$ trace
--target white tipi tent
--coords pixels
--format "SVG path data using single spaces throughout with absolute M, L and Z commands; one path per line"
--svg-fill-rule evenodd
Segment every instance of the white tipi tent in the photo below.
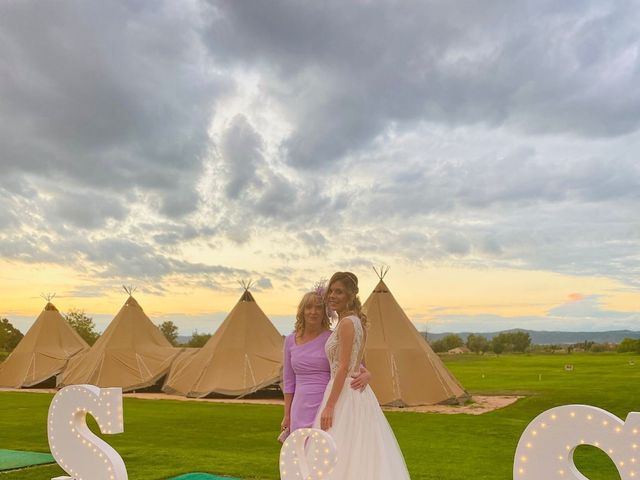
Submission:
M 67 322 L 54 305 L 50 301 L 52 297 L 48 297 L 46 306 L 24 337 L 9 356 L 0 366 L 0 387 L 20 388 L 25 387 L 32 387 L 60 374 L 65 368 L 69 360 L 76 355 L 88 350 L 89 346 Z
M 122 387 L 123 391 L 137 390 L 151 386 L 168 373 L 171 364 L 181 349 L 173 347 L 158 328 L 151 321 L 131 294 L 134 290 L 124 288 L 130 296 L 104 332 L 88 352 L 74 359 L 65 371 L 61 380 L 61 386 L 76 384 L 91 384 L 101 387 Z
M 283 338 L 258 305 L 249 290 L 251 284 L 243 284 L 244 291 L 236 305 L 206 344 L 197 352 L 185 352 L 174 364 L 163 389 L 167 393 L 183 395 L 191 397 L 204 397 L 212 393 L 240 397 L 257 391 L 280 381 L 282 368 Z
M 411 406 L 435 404 L 446 402 L 462 402 L 469 398 L 468 394 L 417 330 L 393 296 L 383 280 L 388 270 L 381 268 L 377 273 L 380 281 L 362 307 L 370 323 L 365 353 L 365 364 L 372 374 L 371 385 L 381 405 Z

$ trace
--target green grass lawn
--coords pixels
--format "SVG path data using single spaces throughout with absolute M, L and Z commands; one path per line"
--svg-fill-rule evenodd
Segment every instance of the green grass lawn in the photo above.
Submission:
M 541 412 L 554 406 L 573 403 L 589 404 L 608 410 L 624 419 L 629 411 L 640 411 L 640 356 L 617 354 L 574 354 L 570 355 L 507 355 L 499 357 L 456 356 L 444 359 L 449 368 L 472 394 L 527 394 L 526 398 L 509 407 L 479 416 L 430 414 L 395 412 L 387 414 L 405 456 L 412 479 L 447 480 L 470 478 L 477 480 L 502 480 L 511 478 L 514 452 L 520 435 L 528 423 Z M 279 479 L 277 463 L 279 448 L 276 438 L 283 409 L 277 406 L 216 404 L 193 402 L 128 399 L 124 401 L 125 433 L 104 437 L 119 453 L 126 463 L 130 478 L 137 480 L 164 479 L 184 473 L 200 471 L 251 479 Z M 47 452 L 46 417 L 51 395 L 5 392 L 0 394 L 0 448 Z M 591 480 L 619 480 L 614 466 L 605 454 L 592 447 L 580 447 L 576 454 L 578 468 Z M 0 480 L 40 480 L 64 474 L 60 468 L 48 466 L 0 474 Z M 563 365 L 574 364 L 573 372 L 564 371 Z

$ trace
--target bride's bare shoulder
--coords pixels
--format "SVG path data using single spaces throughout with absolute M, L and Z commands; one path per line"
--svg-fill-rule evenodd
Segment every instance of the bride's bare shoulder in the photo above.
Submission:
M 353 316 L 352 314 L 341 319 L 336 328 L 339 332 L 343 331 L 352 330 L 354 329 L 354 324 L 357 318 L 357 317 Z

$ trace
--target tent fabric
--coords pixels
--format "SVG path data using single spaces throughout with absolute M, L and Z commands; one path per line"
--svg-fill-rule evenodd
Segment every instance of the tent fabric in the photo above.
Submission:
M 365 351 L 365 365 L 372 372 L 371 385 L 381 405 L 407 406 L 428 405 L 447 402 L 463 402 L 469 397 L 465 390 L 417 330 L 381 279 L 362 307 L 370 323 Z
M 244 396 L 280 381 L 282 368 L 283 338 L 258 305 L 250 292 L 247 289 L 215 333 L 203 347 L 194 353 L 185 351 L 173 366 L 163 389 L 166 393 L 195 397 L 203 397 L 213 393 L 238 397 Z
M 172 379 L 176 372 L 182 370 L 183 367 L 188 360 L 199 352 L 200 352 L 201 348 L 185 347 L 175 358 L 172 363 L 170 369 L 169 373 L 165 382 L 165 386 L 168 381 Z
M 90 384 L 102 387 L 121 387 L 125 392 L 152 386 L 168 372 L 172 362 L 182 350 L 172 346 L 159 329 L 154 325 L 134 298 L 130 296 L 104 332 L 89 351 L 73 359 L 63 374 L 59 386 L 78 384 Z
M 42 312 L 14 350 L 0 366 L 0 387 L 19 388 L 34 386 L 60 374 L 65 368 L 69 360 L 76 355 L 88 350 L 89 346 L 68 323 L 53 304 L 48 302 Z

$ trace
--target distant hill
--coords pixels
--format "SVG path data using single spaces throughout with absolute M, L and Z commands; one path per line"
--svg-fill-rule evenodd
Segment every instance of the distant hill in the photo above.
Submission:
M 573 332 L 551 331 L 537 331 L 522 329 L 512 329 L 494 332 L 452 332 L 436 333 L 428 332 L 428 340 L 431 342 L 438 340 L 447 335 L 454 334 L 459 335 L 465 342 L 469 334 L 473 333 L 485 336 L 489 340 L 500 333 L 508 332 L 521 331 L 528 332 L 532 340 L 532 344 L 542 345 L 559 344 L 572 344 L 587 341 L 592 341 L 598 343 L 619 343 L 625 338 L 629 338 L 640 339 L 640 331 L 621 330 L 597 332 Z M 184 345 L 191 339 L 190 335 L 180 335 L 177 339 L 178 343 Z
M 500 333 L 520 331 L 529 333 L 532 340 L 532 344 L 542 345 L 557 344 L 572 344 L 587 341 L 592 341 L 598 343 L 619 343 L 625 338 L 640 339 L 640 331 L 620 330 L 596 332 L 574 332 L 552 331 L 537 331 L 522 329 L 511 329 L 497 332 L 454 332 L 436 333 L 428 332 L 427 337 L 430 342 L 438 340 L 447 335 L 454 334 L 460 336 L 465 342 L 469 334 L 473 333 L 485 336 L 486 338 L 491 339 Z

